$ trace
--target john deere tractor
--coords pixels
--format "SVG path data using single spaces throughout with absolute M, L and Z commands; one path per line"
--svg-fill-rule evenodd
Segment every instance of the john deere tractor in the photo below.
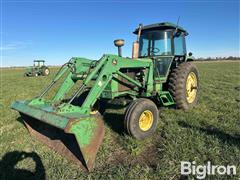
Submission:
M 62 66 L 50 84 L 36 97 L 30 100 L 16 101 L 12 104 L 12 108 L 16 110 L 21 114 L 23 121 L 31 134 L 69 159 L 74 161 L 82 167 L 91 170 L 99 147 L 104 137 L 104 122 L 99 112 L 103 112 L 104 107 L 102 102 L 106 101 L 125 102 L 126 108 L 125 116 L 123 120 L 126 133 L 140 140 L 153 134 L 156 129 L 159 117 L 158 107 L 163 106 L 170 106 L 184 110 L 188 110 L 192 108 L 197 104 L 199 93 L 199 76 L 197 68 L 192 62 L 193 58 L 190 52 L 187 56 L 185 38 L 188 34 L 187 31 L 177 25 L 167 22 L 144 26 L 140 25 L 133 33 L 137 35 L 137 40 L 133 44 L 132 58 L 122 57 L 121 48 L 124 44 L 124 40 L 120 39 L 114 41 L 114 45 L 118 47 L 118 55 L 104 54 L 98 61 L 77 57 L 72 58 Z M 66 78 L 56 92 L 53 87 L 64 77 Z M 54 91 L 54 97 L 48 98 L 51 90 Z
M 45 61 L 43 60 L 34 60 L 33 66 L 27 67 L 26 69 L 26 73 L 25 71 L 24 76 L 29 76 L 27 77 L 34 76 L 48 76 L 50 72 L 49 68 L 46 66 L 45 65 Z

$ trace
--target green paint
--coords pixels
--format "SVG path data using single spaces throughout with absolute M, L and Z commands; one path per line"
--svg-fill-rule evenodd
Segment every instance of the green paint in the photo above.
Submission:
M 95 127 L 96 129 L 97 125 L 96 123 L 97 123 L 95 118 L 92 118 L 90 117 L 83 120 L 75 121 L 71 128 L 70 131 L 71 132 L 75 135 L 78 143 L 81 149 L 82 148 L 90 144 L 93 139 Z
M 43 106 L 43 108 L 42 108 L 39 106 L 34 105 L 36 106 L 29 105 L 25 102 L 24 101 L 20 102 L 21 101 L 15 101 L 11 106 L 11 108 L 16 110 L 19 112 L 34 118 L 46 123 L 47 123 L 61 129 L 63 129 L 66 127 L 69 120 L 69 119 L 63 116 L 58 115 L 58 114 L 46 111 L 46 107 L 48 106 Z M 45 108 L 45 110 L 42 109 Z M 50 106 L 49 108 L 51 108 Z
M 29 103 L 29 105 L 42 105 L 46 103 L 45 100 L 41 99 L 42 98 L 38 98 L 31 100 Z
M 172 96 L 171 95 L 168 91 L 161 91 L 160 95 L 159 93 L 159 97 L 161 101 L 161 102 L 164 106 L 168 106 L 176 104 L 175 103 Z
M 62 100 L 67 92 L 72 88 L 75 83 L 72 79 L 71 76 L 73 75 L 70 73 L 64 81 L 59 89 L 53 99 L 53 101 L 57 101 Z

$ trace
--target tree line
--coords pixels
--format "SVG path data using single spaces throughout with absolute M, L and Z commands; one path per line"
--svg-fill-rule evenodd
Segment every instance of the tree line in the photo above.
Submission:
M 204 57 L 194 58 L 199 61 L 204 61 L 219 60 L 240 60 L 240 57 L 236 56 L 230 56 L 226 57 L 208 57 L 202 58 Z

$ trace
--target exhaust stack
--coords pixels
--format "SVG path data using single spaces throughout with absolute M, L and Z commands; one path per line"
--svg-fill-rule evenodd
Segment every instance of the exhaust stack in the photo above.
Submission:
M 133 43 L 132 53 L 132 57 L 133 59 L 137 59 L 139 54 L 139 43 L 142 27 L 144 25 L 140 24 L 139 23 L 138 33 L 136 42 Z

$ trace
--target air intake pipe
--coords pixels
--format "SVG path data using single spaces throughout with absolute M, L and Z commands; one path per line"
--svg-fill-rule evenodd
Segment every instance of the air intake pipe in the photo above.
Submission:
M 118 46 L 118 56 L 121 57 L 122 57 L 122 49 L 121 48 L 124 44 L 124 40 L 122 39 L 116 39 L 115 41 L 114 39 L 114 44 L 117 48 Z

